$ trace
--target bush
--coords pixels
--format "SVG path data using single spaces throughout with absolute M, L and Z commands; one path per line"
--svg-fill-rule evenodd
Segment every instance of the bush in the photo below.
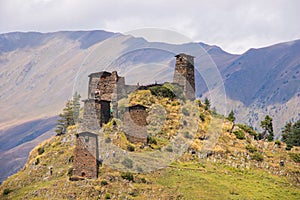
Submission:
M 245 139 L 245 135 L 243 131 L 242 130 L 238 130 L 233 132 L 235 134 L 236 138 L 240 139 L 241 140 Z
M 264 160 L 263 155 L 261 153 L 257 152 L 256 152 L 252 155 L 252 159 L 260 162 Z
M 133 182 L 134 181 L 134 177 L 132 173 L 130 172 L 122 172 L 121 175 L 122 178 Z
M 184 132 L 184 137 L 188 139 L 193 139 L 193 136 L 188 133 L 190 132 Z
M 247 145 L 246 148 L 250 153 L 253 153 L 257 151 L 257 148 L 251 145 Z
M 40 159 L 38 157 L 35 162 L 35 165 L 38 165 L 40 163 Z
M 147 143 L 149 144 L 153 144 L 157 145 L 157 143 L 156 139 L 152 136 L 148 136 L 147 139 Z
M 40 155 L 44 153 L 44 147 L 39 147 L 38 150 L 38 155 Z
M 106 193 L 105 195 L 105 199 L 111 199 L 111 197 L 109 193 Z
M 183 87 L 182 89 L 179 85 L 170 83 L 166 83 L 162 86 L 170 90 L 176 97 L 176 98 L 184 100 L 185 98 L 184 94 L 183 93 Z
M 152 95 L 159 96 L 167 98 L 174 99 L 176 97 L 174 93 L 168 88 L 164 86 L 153 86 L 148 89 L 150 90 Z
M 106 180 L 102 180 L 101 183 L 102 186 L 108 185 L 108 182 Z
M 277 141 L 276 139 L 275 144 L 279 146 L 281 145 L 281 142 L 278 140 Z
M 172 146 L 167 146 L 166 151 L 171 152 L 173 152 Z
M 122 162 L 123 165 L 127 168 L 133 168 L 133 161 L 131 159 L 127 158 L 125 158 Z
M 143 171 L 142 167 L 138 166 L 137 166 L 137 168 L 136 168 L 138 172 L 141 172 L 139 173 L 143 172 Z
M 185 116 L 189 116 L 190 115 L 189 111 L 185 108 L 182 108 L 182 112 Z
M 199 107 L 203 106 L 202 105 L 201 100 L 199 98 L 196 102 Z
M 290 158 L 295 162 L 298 163 L 300 163 L 300 153 L 289 153 Z
M 135 151 L 135 147 L 132 145 L 128 145 L 127 147 L 128 151 L 132 152 Z
M 5 188 L 3 191 L 3 195 L 7 195 L 12 191 L 8 188 Z
M 291 150 L 293 146 L 293 145 L 288 143 L 286 147 L 286 150 Z
M 72 167 L 68 169 L 68 172 L 67 174 L 70 178 L 73 174 L 73 168 Z
M 110 137 L 106 137 L 105 139 L 105 143 L 110 143 L 111 142 L 111 138 Z
M 146 183 L 147 182 L 145 178 L 141 178 L 141 182 L 144 183 Z
M 204 113 L 200 113 L 199 117 L 203 123 L 205 121 L 205 117 Z
M 74 158 L 73 154 L 68 160 L 69 163 L 73 163 L 74 159 Z
M 254 136 L 255 139 L 257 139 L 258 135 L 256 131 L 251 127 L 247 125 L 243 124 L 238 124 L 236 125 L 244 131 L 253 136 Z

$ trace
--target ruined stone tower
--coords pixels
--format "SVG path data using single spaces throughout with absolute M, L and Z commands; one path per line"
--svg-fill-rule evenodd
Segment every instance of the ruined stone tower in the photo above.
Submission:
M 125 92 L 125 81 L 124 77 L 119 77 L 116 71 L 114 71 L 111 73 L 104 71 L 100 72 L 89 74 L 89 76 L 88 99 L 83 101 L 84 102 L 83 125 L 85 127 L 92 130 L 96 130 L 100 128 L 103 123 L 107 123 L 110 119 L 111 115 L 116 118 L 117 116 L 117 101 L 124 96 Z
M 124 131 L 126 136 L 129 141 L 133 143 L 137 143 L 141 142 L 142 143 L 146 143 L 147 141 L 147 123 L 146 119 L 148 115 L 146 109 L 147 109 L 145 106 L 137 104 L 132 106 L 128 107 L 124 114 Z
M 184 94 L 187 99 L 194 100 L 195 98 L 195 85 L 194 66 L 194 57 L 183 53 L 182 53 L 175 56 L 176 58 L 176 62 L 174 76 L 173 82 L 178 84 L 183 87 Z
M 98 174 L 98 140 L 97 135 L 89 132 L 82 132 L 77 135 L 76 142 L 76 146 L 74 152 L 73 173 L 73 175 L 81 177 L 93 179 L 93 178 L 97 178 Z

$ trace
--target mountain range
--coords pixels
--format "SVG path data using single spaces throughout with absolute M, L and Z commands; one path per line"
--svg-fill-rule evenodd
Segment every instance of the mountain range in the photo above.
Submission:
M 178 45 L 156 42 L 149 42 L 144 39 L 122 34 L 103 31 L 65 31 L 50 33 L 39 33 L 33 32 L 23 33 L 19 32 L 0 34 L 0 107 L 2 114 L 0 118 L 0 181 L 15 172 L 23 166 L 31 149 L 42 141 L 54 135 L 53 129 L 58 114 L 62 109 L 67 99 L 70 99 L 75 91 L 79 92 L 84 100 L 87 96 L 88 74 L 103 70 L 110 71 L 117 70 L 119 75 L 126 77 L 127 84 L 148 84 L 154 81 L 161 82 L 172 81 L 174 66 L 174 55 L 183 52 L 195 56 L 196 78 L 196 95 L 201 99 L 208 97 L 217 111 L 225 114 L 232 109 L 236 113 L 237 121 L 246 123 L 259 129 L 259 123 L 267 113 L 273 118 L 274 127 L 276 138 L 280 138 L 280 131 L 287 121 L 296 121 L 300 116 L 300 40 L 286 42 L 259 49 L 251 49 L 240 55 L 236 55 L 223 51 L 220 47 L 201 43 L 189 43 Z

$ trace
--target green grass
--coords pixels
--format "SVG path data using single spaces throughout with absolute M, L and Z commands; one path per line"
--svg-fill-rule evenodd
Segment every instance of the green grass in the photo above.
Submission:
M 160 177 L 153 181 L 162 186 L 167 188 L 174 189 L 183 196 L 183 199 L 290 199 L 300 199 L 300 189 L 292 185 L 283 177 L 271 175 L 261 170 L 241 170 L 218 164 L 205 163 L 204 165 L 194 164 L 176 164 L 172 166 L 172 168 L 167 169 Z

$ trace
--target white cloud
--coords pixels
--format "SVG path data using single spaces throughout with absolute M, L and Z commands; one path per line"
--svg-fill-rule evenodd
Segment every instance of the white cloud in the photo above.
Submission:
M 154 0 L 148 1 L 132 0 L 28 0 L 0 0 L 0 33 L 15 31 L 40 31 L 45 32 L 63 30 L 75 30 L 102 29 L 110 31 L 125 32 L 135 29 L 148 27 L 163 28 L 176 31 L 191 38 L 196 41 L 200 41 L 210 44 L 215 44 L 230 52 L 242 52 L 252 47 L 256 48 L 284 41 L 292 40 L 300 38 L 300 23 L 297 21 L 300 16 L 298 9 L 300 6 L 300 1 L 296 0 L 267 0 L 263 1 L 257 0 L 248 1 L 232 0 L 223 1 L 221 0 L 203 0 L 199 1 L 195 0 L 180 1 L 168 0 Z

